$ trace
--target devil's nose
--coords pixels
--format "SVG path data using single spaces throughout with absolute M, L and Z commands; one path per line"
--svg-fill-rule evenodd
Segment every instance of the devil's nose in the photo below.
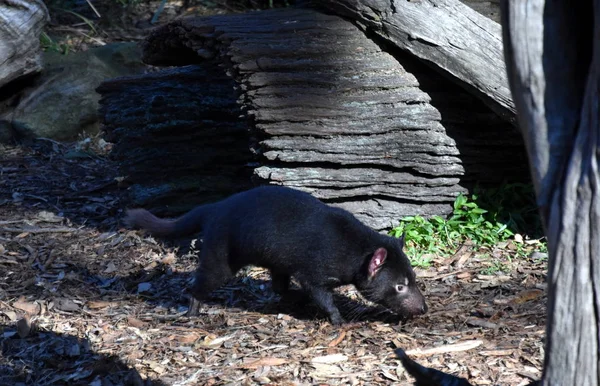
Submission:
M 422 307 L 421 308 L 421 314 L 423 314 L 427 313 L 428 309 L 428 307 L 426 303 L 423 303 Z

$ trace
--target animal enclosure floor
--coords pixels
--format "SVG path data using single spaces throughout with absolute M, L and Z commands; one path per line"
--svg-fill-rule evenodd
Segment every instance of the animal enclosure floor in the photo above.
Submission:
M 201 309 L 200 317 L 186 318 L 188 282 L 196 265 L 193 249 L 202 247 L 197 240 L 191 249 L 186 242 L 169 244 L 123 228 L 119 222 L 125 205 L 126 181 L 119 177 L 115 166 L 93 145 L 88 149 L 41 140 L 29 147 L 0 146 L 0 318 L 1 330 L 0 385 L 117 385 L 121 384 L 210 385 L 255 385 L 340 384 L 363 385 L 410 384 L 411 380 L 393 354 L 394 347 L 401 347 L 422 364 L 465 377 L 477 385 L 523 385 L 541 376 L 545 322 L 545 290 L 546 260 L 538 252 L 529 257 L 516 257 L 516 249 L 534 251 L 536 244 L 503 243 L 492 250 L 477 249 L 468 245 L 458 246 L 455 256 L 435 258 L 431 268 L 417 270 L 430 308 L 428 314 L 401 324 L 386 312 L 362 302 L 352 288 L 341 289 L 337 302 L 350 322 L 340 327 L 330 325 L 313 306 L 279 301 L 271 290 L 268 276 L 262 269 L 250 268 L 217 293 Z

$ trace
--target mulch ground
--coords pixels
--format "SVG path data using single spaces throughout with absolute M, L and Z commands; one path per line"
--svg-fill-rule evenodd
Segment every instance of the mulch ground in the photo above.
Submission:
M 201 240 L 166 242 L 123 228 L 120 221 L 127 203 L 126 176 L 119 176 L 116 165 L 105 156 L 111 146 L 94 139 L 70 145 L 41 139 L 27 146 L 0 146 L 0 320 L 1 330 L 0 385 L 79 385 L 163 384 L 168 385 L 272 385 L 327 384 L 376 385 L 412 383 L 392 351 L 400 346 L 422 364 L 467 378 L 476 385 L 523 385 L 541 376 L 545 325 L 545 292 L 546 259 L 539 253 L 517 257 L 516 249 L 534 252 L 536 244 L 503 243 L 492 250 L 458 245 L 455 256 L 435 258 L 431 269 L 417 269 L 430 310 L 427 315 L 402 323 L 377 307 L 364 303 L 352 288 L 342 288 L 336 301 L 350 323 L 333 327 L 315 307 L 281 303 L 271 289 L 268 274 L 257 268 L 246 269 L 202 306 L 200 317 L 185 317 L 189 298 L 186 289 L 196 264 L 195 250 L 201 248 Z M 499 266 L 504 271 L 492 273 Z

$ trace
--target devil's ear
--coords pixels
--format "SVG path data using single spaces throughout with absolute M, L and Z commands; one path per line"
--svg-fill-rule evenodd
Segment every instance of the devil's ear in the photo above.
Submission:
M 377 249 L 373 254 L 370 260 L 368 269 L 369 277 L 370 278 L 374 277 L 383 265 L 387 257 L 387 250 L 383 247 Z

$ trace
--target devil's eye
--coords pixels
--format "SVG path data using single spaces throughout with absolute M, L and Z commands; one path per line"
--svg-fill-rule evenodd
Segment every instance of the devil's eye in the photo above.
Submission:
M 407 288 L 406 286 L 401 284 L 397 284 L 395 287 L 395 288 L 398 293 L 402 293 L 406 292 Z

